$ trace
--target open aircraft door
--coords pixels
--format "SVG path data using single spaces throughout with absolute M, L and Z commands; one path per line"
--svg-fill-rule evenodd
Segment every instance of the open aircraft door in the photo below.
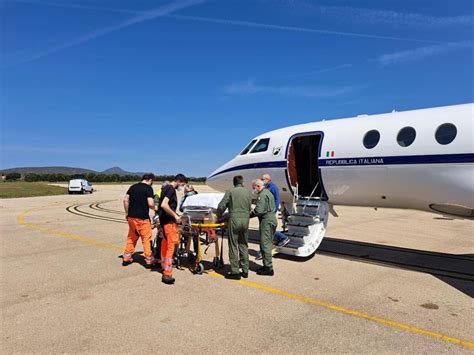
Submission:
M 287 150 L 287 176 L 294 198 L 290 213 L 287 234 L 292 241 L 280 250 L 282 253 L 304 257 L 313 254 L 320 244 L 325 234 L 329 215 L 329 208 L 326 195 L 321 177 L 319 165 L 319 160 L 321 147 L 324 134 L 320 132 L 307 133 L 299 134 L 290 138 Z

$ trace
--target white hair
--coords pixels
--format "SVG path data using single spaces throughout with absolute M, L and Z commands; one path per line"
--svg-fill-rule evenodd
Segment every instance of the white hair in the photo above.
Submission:
M 266 178 L 271 181 L 271 176 L 268 174 L 263 174 L 262 179 L 265 179 Z
M 253 181 L 253 185 L 254 184 L 257 186 L 264 186 L 264 182 L 260 179 L 257 179 Z

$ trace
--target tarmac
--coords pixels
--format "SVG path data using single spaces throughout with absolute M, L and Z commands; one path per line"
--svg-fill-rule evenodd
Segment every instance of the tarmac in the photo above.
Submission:
M 138 262 L 123 268 L 120 257 L 123 251 L 127 230 L 121 202 L 128 185 L 98 185 L 94 194 L 10 199 L 0 200 L 1 254 L 1 353 L 288 353 L 472 353 L 474 349 L 473 305 L 474 285 L 474 221 L 448 218 L 428 212 L 335 206 L 339 217 L 330 216 L 327 236 L 314 256 L 304 259 L 276 255 L 274 259 L 275 277 L 261 276 L 252 271 L 246 280 L 232 281 L 222 278 L 228 267 L 214 270 L 211 262 L 214 255 L 212 246 L 205 258 L 206 273 L 197 276 L 188 269 L 174 270 L 176 285 L 163 285 L 158 269 L 146 269 L 139 255 L 141 244 L 137 244 Z M 251 271 L 261 265 L 254 257 L 259 249 L 258 242 L 251 242 Z M 258 237 L 258 220 L 251 223 L 253 238 Z M 200 193 L 212 191 L 209 187 L 197 185 Z M 225 241 L 224 260 L 228 261 Z

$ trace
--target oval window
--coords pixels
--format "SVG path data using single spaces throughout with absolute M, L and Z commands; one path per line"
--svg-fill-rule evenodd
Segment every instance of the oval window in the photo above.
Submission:
M 410 127 L 405 127 L 400 130 L 400 131 L 397 136 L 397 140 L 398 144 L 402 147 L 407 147 L 411 145 L 414 141 L 416 137 L 416 132 L 414 128 Z
M 372 131 L 368 131 L 365 135 L 363 141 L 364 146 L 368 149 L 371 149 L 375 147 L 378 143 L 380 139 L 380 133 L 376 130 L 370 130 Z
M 446 145 L 452 142 L 455 138 L 457 134 L 457 129 L 455 125 L 450 123 L 446 123 L 441 125 L 437 128 L 435 135 L 435 138 L 438 143 L 444 145 Z

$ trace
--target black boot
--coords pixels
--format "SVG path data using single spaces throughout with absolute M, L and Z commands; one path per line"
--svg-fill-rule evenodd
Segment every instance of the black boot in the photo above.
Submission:
M 271 268 L 264 266 L 264 267 L 256 271 L 258 275 L 267 276 L 272 276 L 274 275 L 274 271 L 273 268 Z
M 162 276 L 162 282 L 166 284 L 171 285 L 175 283 L 175 279 L 173 277 L 169 276 Z
M 242 271 L 240 275 L 241 275 L 242 278 L 248 278 L 248 272 L 244 272 Z
M 238 274 L 231 273 L 230 272 L 226 274 L 225 277 L 227 279 L 240 280 L 242 275 Z

